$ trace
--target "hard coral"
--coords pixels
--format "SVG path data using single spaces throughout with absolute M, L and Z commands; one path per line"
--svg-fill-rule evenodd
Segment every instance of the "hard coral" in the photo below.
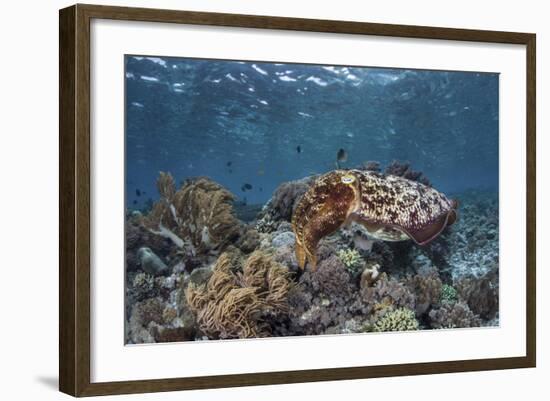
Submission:
M 406 308 L 398 308 L 400 309 L 391 310 L 375 321 L 373 325 L 373 331 L 381 332 L 394 331 L 402 331 L 419 330 L 419 322 L 416 320 L 414 311 Z
M 287 221 L 291 221 L 292 214 L 297 202 L 308 189 L 314 180 L 314 177 L 307 177 L 302 179 L 283 183 L 275 190 L 270 202 L 270 208 L 275 219 L 278 220 L 282 219 Z
M 434 305 L 438 305 L 441 299 L 442 285 L 439 275 L 435 272 L 424 275 L 417 275 L 409 277 L 405 280 L 405 283 L 416 296 L 416 305 L 415 309 L 418 316 L 420 316 L 425 313 Z
M 494 267 L 485 274 L 479 278 L 471 276 L 466 276 L 459 279 L 456 285 L 459 297 L 466 302 L 472 311 L 485 319 L 489 320 L 495 317 L 498 312 L 499 304 L 499 293 L 498 270 L 498 265 L 494 265 Z
M 475 315 L 470 309 L 466 303 L 460 302 L 453 302 L 443 301 L 439 309 L 433 309 L 429 312 L 429 316 L 431 327 L 436 329 L 445 328 L 455 328 L 478 327 L 481 325 L 481 321 L 478 315 Z
M 288 270 L 283 266 L 273 260 L 265 252 L 255 251 L 243 262 L 238 254 L 226 252 L 219 257 L 213 270 L 213 274 L 205 285 L 199 286 L 190 285 L 186 291 L 186 299 L 190 308 L 196 316 L 199 327 L 207 335 L 212 338 L 244 338 L 268 336 L 271 332 L 270 319 L 288 312 L 287 295 L 291 287 Z
M 457 290 L 453 287 L 452 286 L 447 284 L 443 284 L 441 290 L 441 301 L 453 302 L 457 300 Z
M 232 204 L 234 197 L 231 193 L 215 182 L 207 178 L 200 178 L 188 181 L 182 188 L 177 191 L 173 177 L 168 173 L 161 172 L 157 184 L 161 199 L 155 203 L 150 213 L 141 220 L 144 226 L 152 233 L 169 239 L 180 248 L 189 246 L 199 253 L 206 253 L 210 250 L 219 248 L 236 238 L 240 232 L 239 222 L 233 213 Z
M 408 309 L 415 310 L 416 299 L 414 294 L 409 287 L 394 278 L 390 278 L 383 272 L 376 283 L 371 287 L 365 287 L 361 289 L 361 296 L 363 301 L 373 309 L 384 312 L 382 311 L 388 307 L 395 308 L 404 307 Z
M 430 181 L 424 176 L 422 172 L 413 170 L 411 167 L 409 162 L 400 162 L 394 159 L 391 164 L 387 166 L 383 173 L 385 175 L 393 175 L 402 177 L 408 179 L 412 181 L 417 181 L 427 186 L 431 186 Z
M 364 262 L 360 255 L 358 251 L 354 249 L 340 249 L 337 254 L 338 258 L 342 261 L 346 268 L 351 271 L 354 272 L 363 266 Z

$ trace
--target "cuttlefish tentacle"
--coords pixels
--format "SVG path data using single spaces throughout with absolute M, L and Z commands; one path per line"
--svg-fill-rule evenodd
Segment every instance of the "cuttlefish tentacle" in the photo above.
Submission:
M 302 198 L 293 215 L 301 217 L 293 219 L 292 224 L 296 239 L 296 257 L 299 265 L 303 268 L 307 260 L 313 271 L 316 267 L 316 248 L 321 238 L 332 233 L 345 224 L 351 214 L 358 210 L 360 197 L 360 187 L 355 176 L 344 171 L 338 171 L 321 176 Z M 339 182 L 343 185 L 334 185 L 334 182 Z
M 352 221 L 362 224 L 373 238 L 389 241 L 402 241 L 410 238 L 420 245 L 427 244 L 435 238 L 449 225 L 453 224 L 457 218 L 457 202 L 449 199 L 434 189 L 417 182 L 394 176 L 384 176 L 371 172 L 356 170 L 336 170 L 321 176 L 301 199 L 293 215 L 292 222 L 293 230 L 296 236 L 296 257 L 301 268 L 305 267 L 306 261 L 314 271 L 316 267 L 316 249 L 320 239 Z

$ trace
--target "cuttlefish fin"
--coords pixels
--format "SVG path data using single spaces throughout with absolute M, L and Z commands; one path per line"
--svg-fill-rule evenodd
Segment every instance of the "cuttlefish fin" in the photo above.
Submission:
M 440 216 L 430 224 L 424 227 L 415 230 L 407 229 L 402 230 L 408 235 L 419 245 L 426 245 L 438 236 L 447 226 L 452 224 L 456 221 L 457 217 L 455 210 L 450 210 L 450 211 Z

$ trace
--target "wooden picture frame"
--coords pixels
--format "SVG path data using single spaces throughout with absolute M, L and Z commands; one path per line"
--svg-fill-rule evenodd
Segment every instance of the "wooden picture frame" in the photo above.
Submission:
M 536 34 L 351 22 L 228 14 L 84 5 L 79 4 L 61 10 L 59 18 L 60 36 L 60 106 L 59 118 L 60 126 L 60 182 L 59 221 L 60 225 L 59 310 L 59 391 L 75 396 L 87 396 L 243 386 L 397 376 L 534 367 L 536 363 L 536 301 L 535 250 L 536 243 L 535 208 L 535 123 L 536 119 L 535 68 Z M 527 115 L 526 124 L 527 162 L 526 293 L 526 356 L 513 357 L 389 365 L 226 375 L 92 383 L 90 379 L 91 345 L 90 322 L 90 213 L 90 23 L 91 19 L 101 19 L 190 24 L 216 26 L 350 34 L 513 44 L 526 45 L 527 94 Z

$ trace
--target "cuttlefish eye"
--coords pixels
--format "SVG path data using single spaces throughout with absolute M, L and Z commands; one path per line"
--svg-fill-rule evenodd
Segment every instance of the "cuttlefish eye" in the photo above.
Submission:
M 350 184 L 354 182 L 355 181 L 355 177 L 352 175 L 346 175 L 341 177 L 341 182 L 345 184 Z

